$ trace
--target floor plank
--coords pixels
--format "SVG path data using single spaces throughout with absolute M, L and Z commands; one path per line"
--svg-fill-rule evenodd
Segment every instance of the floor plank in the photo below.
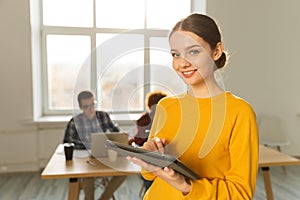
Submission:
M 0 200 L 67 200 L 68 192 L 68 179 L 56 179 L 42 180 L 40 177 L 40 171 L 35 173 L 0 174 Z M 300 199 L 300 166 L 286 166 L 287 172 L 285 176 L 281 167 L 271 167 L 271 178 L 275 200 L 296 200 Z M 129 176 L 115 193 L 116 200 L 140 200 L 139 193 L 142 182 L 138 175 Z M 266 198 L 262 175 L 260 172 L 257 179 L 257 182 L 254 200 L 265 200 Z M 101 188 L 97 187 L 95 191 L 95 199 L 99 198 L 99 197 L 102 192 Z M 82 190 L 80 193 L 80 200 L 84 200 L 84 195 Z
M 275 200 L 296 200 L 300 199 L 300 166 L 286 166 L 287 173 L 286 176 L 283 172 L 281 167 L 274 167 L 270 168 L 272 185 L 273 192 Z M 265 200 L 266 198 L 265 190 L 261 173 L 259 173 L 257 181 L 256 190 L 254 198 L 254 200 Z

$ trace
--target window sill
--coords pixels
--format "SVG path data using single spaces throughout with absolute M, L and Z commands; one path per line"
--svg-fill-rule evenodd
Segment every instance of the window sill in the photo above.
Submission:
M 73 117 L 69 115 L 65 115 L 67 116 L 43 116 L 39 118 L 38 118 L 33 122 L 39 127 L 51 127 L 55 126 L 56 127 L 65 127 L 67 122 Z M 110 118 L 114 121 L 120 126 L 128 126 L 135 125 L 135 121 L 142 115 L 140 114 L 110 114 Z

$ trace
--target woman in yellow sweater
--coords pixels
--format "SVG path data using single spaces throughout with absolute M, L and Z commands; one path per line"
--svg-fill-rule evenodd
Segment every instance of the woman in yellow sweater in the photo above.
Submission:
M 214 77 L 214 72 L 226 64 L 226 55 L 224 51 L 219 29 L 214 20 L 204 14 L 193 14 L 177 23 L 171 32 L 169 38 L 170 47 L 173 58 L 173 68 L 189 87 L 186 93 L 176 96 L 164 98 L 158 105 L 148 141 L 142 145 L 144 149 L 168 153 L 175 156 L 199 175 L 199 180 L 189 180 L 169 167 L 161 168 L 147 163 L 137 158 L 128 158 L 143 167 L 142 175 L 146 180 L 155 180 L 143 198 L 147 200 L 179 200 L 183 199 L 200 200 L 231 200 L 252 199 L 254 195 L 258 165 L 258 137 L 255 113 L 249 104 L 244 100 L 222 89 L 217 83 Z

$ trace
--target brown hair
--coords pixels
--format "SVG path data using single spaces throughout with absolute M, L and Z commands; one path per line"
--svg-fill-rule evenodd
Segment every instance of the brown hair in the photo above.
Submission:
M 88 99 L 96 97 L 95 96 L 93 92 L 89 91 L 83 91 L 79 93 L 77 98 L 79 106 L 81 106 L 81 101 L 84 99 Z
M 148 109 L 151 109 L 152 106 L 157 104 L 159 101 L 160 100 L 168 95 L 161 91 L 153 91 L 155 92 L 148 93 L 147 96 L 146 101 L 146 105 Z
M 194 13 L 196 14 L 192 14 L 178 22 L 177 23 L 172 30 L 169 36 L 169 37 L 176 31 L 188 31 L 193 33 L 197 35 L 207 42 L 210 46 L 212 50 L 215 49 L 216 45 L 220 42 L 221 42 L 221 34 L 219 29 L 215 21 L 211 18 L 206 15 L 200 14 Z M 224 52 L 223 51 L 221 57 L 217 60 L 215 62 L 217 68 L 221 68 L 225 66 L 227 58 L 226 53 Z

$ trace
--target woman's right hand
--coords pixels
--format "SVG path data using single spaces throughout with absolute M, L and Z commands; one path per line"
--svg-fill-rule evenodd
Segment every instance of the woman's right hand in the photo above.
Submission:
M 163 153 L 164 153 L 165 139 L 166 138 L 161 139 L 157 137 L 153 137 L 155 138 L 152 138 L 148 140 L 143 144 L 142 148 L 147 150 L 152 151 Z

